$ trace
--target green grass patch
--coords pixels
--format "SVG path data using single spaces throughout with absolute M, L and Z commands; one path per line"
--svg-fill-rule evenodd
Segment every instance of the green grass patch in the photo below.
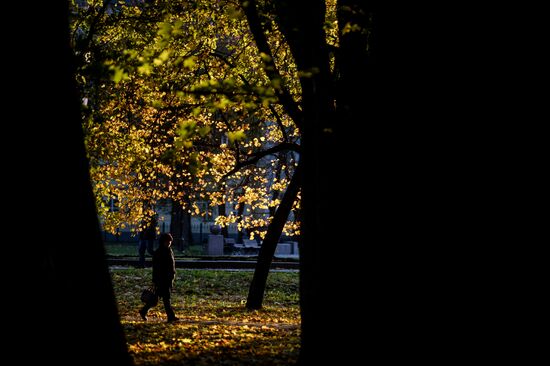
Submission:
M 105 246 L 106 254 L 111 257 L 138 257 L 139 255 L 138 251 L 139 247 L 139 242 L 105 242 Z M 202 245 L 193 245 L 183 251 L 179 251 L 177 248 L 173 248 L 174 255 L 177 257 L 192 256 L 200 256 L 204 254 L 204 249 Z M 146 257 L 150 259 L 151 256 L 146 252 Z
M 263 310 L 249 311 L 244 306 L 253 272 L 246 271 L 187 270 L 178 268 L 176 282 L 172 298 L 172 305 L 181 322 L 167 324 L 162 302 L 149 311 L 148 321 L 141 320 L 138 311 L 142 305 L 139 299 L 141 289 L 151 283 L 151 269 L 113 269 L 111 271 L 121 319 L 125 332 L 130 352 L 137 365 L 174 365 L 178 364 L 201 365 L 290 365 L 297 361 L 299 349 L 299 329 L 300 321 L 298 293 L 298 272 L 273 272 L 269 275 Z

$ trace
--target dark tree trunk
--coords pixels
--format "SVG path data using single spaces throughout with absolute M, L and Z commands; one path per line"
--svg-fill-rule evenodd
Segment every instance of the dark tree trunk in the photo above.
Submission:
M 288 186 L 268 228 L 260 249 L 254 274 L 249 291 L 246 306 L 249 309 L 261 309 L 267 280 L 272 260 L 280 237 L 283 229 L 298 193 L 300 189 L 300 183 L 302 176 L 302 169 L 299 164 Z
M 334 318 L 340 315 L 334 313 L 338 301 L 343 301 L 343 294 L 339 285 L 340 274 L 328 269 L 331 265 L 329 260 L 342 244 L 337 237 L 334 224 L 341 216 L 338 206 L 339 198 L 336 191 L 341 184 L 342 176 L 338 173 L 343 163 L 339 158 L 343 155 L 335 150 L 341 131 L 345 126 L 335 124 L 331 80 L 328 55 L 323 28 L 324 18 L 324 1 L 310 1 L 308 8 L 296 2 L 286 1 L 277 1 L 276 8 L 279 23 L 295 59 L 299 71 L 313 72 L 313 77 L 301 77 L 302 96 L 303 126 L 301 130 L 302 151 L 300 161 L 304 168 L 302 183 L 302 206 L 301 217 L 303 221 L 300 254 L 300 290 L 302 333 L 300 363 L 306 365 L 325 360 L 336 352 L 345 353 L 340 342 L 342 338 Z
M 191 233 L 191 223 L 190 219 L 191 217 L 187 210 L 177 201 L 172 200 L 170 231 L 174 238 L 174 246 L 181 251 L 188 249 L 190 244 L 192 240 Z
M 303 168 L 301 163 L 298 170 L 296 171 L 292 180 L 292 189 L 288 188 L 283 197 L 281 204 L 275 213 L 272 223 L 268 227 L 268 231 L 262 245 L 258 260 L 257 267 L 250 289 L 247 304 L 248 309 L 256 309 L 261 307 L 270 265 L 279 239 L 293 204 L 301 185 L 300 179 L 303 175 Z M 258 11 L 256 1 L 247 1 L 241 0 L 241 5 L 245 13 L 251 31 L 259 51 L 269 55 L 271 54 L 271 50 L 264 32 L 261 17 Z M 276 90 L 277 97 L 285 109 L 286 113 L 292 118 L 297 127 L 302 127 L 302 114 L 298 106 L 284 85 Z M 281 81 L 282 79 L 273 60 L 265 62 L 263 66 L 264 70 L 270 79 Z
M 188 210 L 184 209 L 182 213 L 182 235 L 184 242 L 183 244 L 184 248 L 189 248 L 189 246 L 193 244 L 192 230 L 191 221 L 191 215 Z
M 20 61 L 10 64 L 17 76 L 12 91 L 14 110 L 25 111 L 13 126 L 15 135 L 24 137 L 25 157 L 34 156 L 34 166 L 28 158 L 10 174 L 16 183 L 26 182 L 25 191 L 20 188 L 17 207 L 25 208 L 20 212 L 13 212 L 16 217 L 36 218 L 31 229 L 27 219 L 24 226 L 9 227 L 19 236 L 12 242 L 18 249 L 17 260 L 17 277 L 9 280 L 17 281 L 21 294 L 13 294 L 16 330 L 8 334 L 17 344 L 17 348 L 6 347 L 5 357 L 30 364 L 73 365 L 77 364 L 112 365 L 129 365 L 133 363 L 127 351 L 125 337 L 120 321 L 95 208 L 83 139 L 78 97 L 74 81 L 72 55 L 69 44 L 68 8 L 65 2 L 35 4 L 13 13 L 23 12 L 32 27 L 20 29 L 14 45 L 4 45 L 19 56 Z M 47 41 L 47 56 L 36 58 L 41 41 Z
M 436 203 L 438 193 L 448 202 L 448 193 L 434 183 L 443 179 L 437 172 L 446 162 L 441 163 L 440 151 L 432 141 L 428 123 L 437 122 L 430 112 L 441 108 L 433 103 L 433 92 L 424 95 L 423 85 L 431 87 L 427 71 L 431 61 L 414 49 L 424 46 L 425 35 L 418 32 L 426 18 L 415 12 L 398 11 L 382 12 L 373 7 L 374 2 L 351 0 L 339 1 L 339 26 L 358 25 L 367 32 L 348 32 L 341 35 L 339 48 L 336 52 L 336 77 L 333 85 L 330 79 L 323 30 L 323 0 L 303 3 L 281 0 L 275 2 L 279 23 L 296 61 L 298 70 L 318 70 L 314 77 L 301 79 L 303 116 L 301 163 L 305 165 L 302 192 L 302 239 L 300 253 L 300 292 L 302 324 L 300 364 L 324 364 L 331 359 L 339 359 L 339 364 L 353 364 L 359 357 L 369 364 L 383 358 L 398 363 L 412 359 L 420 360 L 436 357 L 430 344 L 441 344 L 442 327 L 450 324 L 448 315 L 433 305 L 440 302 L 435 296 L 446 284 L 438 276 L 442 271 L 429 271 L 432 254 L 426 248 L 441 250 L 441 238 L 451 235 L 441 213 L 450 212 Z M 355 231 L 338 235 L 333 225 L 346 212 L 357 219 Z M 437 315 L 445 321 L 434 329 Z M 423 242 L 422 246 L 411 246 L 410 242 Z M 365 202 L 369 210 L 362 210 L 361 202 Z M 446 218 L 457 218 L 456 212 Z M 361 337 L 352 336 L 361 331 Z M 334 101 L 335 111 L 329 104 Z

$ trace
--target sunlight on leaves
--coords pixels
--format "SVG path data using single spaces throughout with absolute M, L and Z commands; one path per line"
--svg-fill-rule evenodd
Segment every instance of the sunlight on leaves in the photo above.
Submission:
M 245 139 L 246 137 L 246 135 L 244 131 L 243 130 L 239 130 L 234 132 L 231 131 L 227 132 L 227 136 L 230 142 L 232 143 L 236 141 L 241 141 Z
M 141 306 L 139 295 L 141 288 L 150 281 L 151 269 L 115 269 L 111 271 L 120 314 L 130 353 L 133 357 L 136 365 L 181 364 L 218 365 L 223 361 L 223 365 L 289 365 L 295 363 L 299 354 L 300 331 L 300 319 L 298 301 L 298 273 L 271 272 L 267 285 L 264 309 L 253 311 L 245 310 L 244 303 L 252 272 L 235 271 L 177 270 L 176 286 L 172 295 L 172 304 L 180 322 L 168 324 L 161 303 L 149 311 L 147 321 L 142 321 L 137 312 Z
M 183 64 L 185 68 L 191 69 L 195 66 L 196 62 L 196 56 L 192 56 L 187 58 L 186 58 L 183 63 Z

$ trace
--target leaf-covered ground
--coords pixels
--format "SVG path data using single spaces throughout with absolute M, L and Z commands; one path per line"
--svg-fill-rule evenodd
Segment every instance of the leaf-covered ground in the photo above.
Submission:
M 139 297 L 142 288 L 151 283 L 151 269 L 111 269 L 121 320 L 126 334 L 128 346 L 136 365 L 257 365 L 291 365 L 296 362 L 299 351 L 299 331 L 300 319 L 298 299 L 298 274 L 294 272 L 273 272 L 269 275 L 263 310 L 247 311 L 244 305 L 253 273 L 248 271 L 192 270 L 178 269 L 175 289 L 172 295 L 172 304 L 180 322 L 167 323 L 162 302 L 149 311 L 147 322 L 141 319 L 138 312 L 142 304 Z

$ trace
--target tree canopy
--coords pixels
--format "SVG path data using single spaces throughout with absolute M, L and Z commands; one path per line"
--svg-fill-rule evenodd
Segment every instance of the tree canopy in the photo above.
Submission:
M 106 229 L 113 231 L 126 223 L 136 230 L 144 216 L 151 215 L 154 202 L 165 199 L 175 200 L 191 212 L 199 213 L 200 207 L 189 205 L 196 201 L 208 200 L 214 205 L 230 203 L 234 210 L 217 219 L 222 226 L 237 221 L 241 228 L 250 228 L 251 233 L 263 236 L 270 219 L 270 208 L 276 208 L 299 160 L 300 132 L 299 128 L 300 94 L 299 75 L 288 48 L 273 18 L 267 11 L 262 13 L 265 31 L 266 53 L 258 48 L 239 3 L 232 1 L 155 1 L 143 3 L 112 3 L 96 1 L 73 6 L 73 32 L 74 48 L 80 62 L 77 76 L 83 99 L 86 142 L 99 212 Z M 287 234 L 299 233 L 298 222 L 289 221 L 285 227 Z M 110 210 L 109 200 L 117 200 L 118 211 Z M 252 214 L 242 215 L 241 205 L 245 205 Z

